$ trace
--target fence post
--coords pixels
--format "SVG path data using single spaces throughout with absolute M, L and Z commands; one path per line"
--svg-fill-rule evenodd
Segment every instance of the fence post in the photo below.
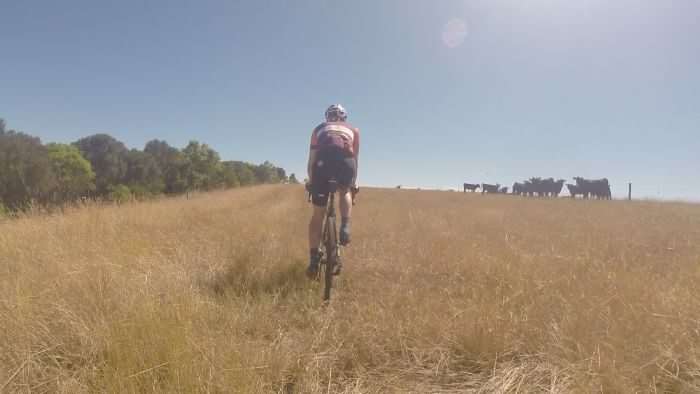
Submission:
M 630 181 L 628 184 L 628 200 L 631 201 L 632 199 L 632 184 Z

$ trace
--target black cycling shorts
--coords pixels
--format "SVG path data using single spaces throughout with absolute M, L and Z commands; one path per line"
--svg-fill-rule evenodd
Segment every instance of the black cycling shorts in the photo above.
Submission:
M 311 191 L 313 204 L 317 206 L 324 206 L 327 204 L 329 192 L 329 180 L 335 179 L 339 187 L 343 187 L 347 188 L 351 187 L 356 171 L 356 163 L 355 158 L 343 149 L 329 148 L 322 148 L 318 151 L 313 168 Z

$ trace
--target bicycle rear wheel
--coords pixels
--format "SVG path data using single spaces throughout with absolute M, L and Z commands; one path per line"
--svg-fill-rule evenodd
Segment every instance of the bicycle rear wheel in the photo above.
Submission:
M 326 264 L 324 274 L 324 293 L 323 297 L 324 301 L 328 301 L 330 298 L 335 267 L 338 255 L 338 250 L 336 225 L 335 216 L 330 216 L 326 218 L 326 223 L 324 231 L 324 237 L 323 237 L 326 256 Z

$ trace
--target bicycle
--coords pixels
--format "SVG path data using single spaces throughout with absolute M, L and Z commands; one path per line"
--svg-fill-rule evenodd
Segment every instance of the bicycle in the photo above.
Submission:
M 336 179 L 330 179 L 328 187 L 328 201 L 326 205 L 326 212 L 322 230 L 322 241 L 319 250 L 319 268 L 318 277 L 323 276 L 324 282 L 323 300 L 329 302 L 332 286 L 333 276 L 340 274 L 339 270 L 341 255 L 341 246 L 338 240 L 338 234 L 336 220 L 335 199 L 334 199 L 338 186 Z M 352 204 L 355 205 L 355 195 L 360 191 L 356 186 L 350 189 L 352 197 Z M 312 196 L 309 183 L 305 186 L 308 192 L 308 201 L 311 201 Z

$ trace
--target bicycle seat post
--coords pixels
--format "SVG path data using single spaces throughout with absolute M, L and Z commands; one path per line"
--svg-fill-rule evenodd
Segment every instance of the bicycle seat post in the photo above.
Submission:
M 338 185 L 336 180 L 335 179 L 331 179 L 328 183 L 329 187 L 329 192 L 330 194 L 334 194 L 337 190 Z
M 329 195 L 328 206 L 328 216 L 333 217 L 335 217 L 334 197 L 338 187 L 337 182 L 335 179 L 331 179 L 328 183 L 328 191 Z

